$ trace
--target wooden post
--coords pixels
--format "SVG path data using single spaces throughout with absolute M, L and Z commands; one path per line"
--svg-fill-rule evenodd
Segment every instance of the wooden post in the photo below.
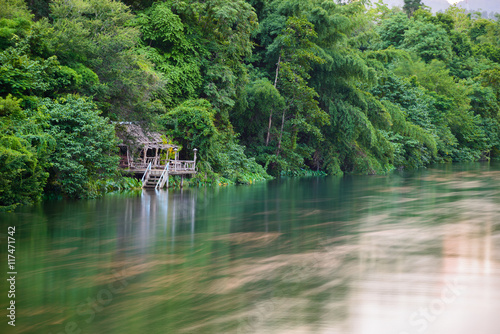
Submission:
M 129 148 L 130 147 L 126 146 L 127 150 L 127 167 L 130 168 L 131 166 L 130 159 Z
M 144 151 L 143 163 L 146 164 L 147 149 L 147 146 L 145 146 Z
M 159 165 L 158 162 L 158 147 L 156 147 L 155 152 L 155 156 L 154 165 Z
M 193 171 L 196 171 L 196 165 L 197 153 L 198 149 L 196 148 L 193 149 L 194 153 L 194 156 L 192 168 Z
M 184 176 L 185 175 L 181 174 L 181 182 L 180 187 L 183 188 L 183 184 Z
M 178 155 L 177 157 L 178 151 L 177 153 L 178 149 L 176 146 L 174 149 L 175 154 L 174 161 L 174 167 L 173 171 L 177 171 L 177 161 Z

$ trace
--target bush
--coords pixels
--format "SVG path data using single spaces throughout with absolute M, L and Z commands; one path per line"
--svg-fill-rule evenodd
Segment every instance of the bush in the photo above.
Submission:
M 98 195 L 98 188 L 91 185 L 98 180 L 114 177 L 116 173 L 119 157 L 115 154 L 117 149 L 117 140 L 113 127 L 106 118 L 101 117 L 93 102 L 85 98 L 70 95 L 56 100 L 44 99 L 39 102 L 38 111 L 42 118 L 46 119 L 47 132 L 56 140 L 57 146 L 54 152 L 50 157 L 52 165 L 50 169 L 49 192 L 58 193 L 71 198 L 94 197 Z
M 26 114 L 20 107 L 21 100 L 8 95 L 5 99 L 0 97 L 0 211 L 12 210 L 19 204 L 27 204 L 40 200 L 48 175 L 44 169 L 45 165 L 45 158 L 51 151 L 54 145 L 50 137 L 44 135 L 39 127 L 26 118 Z

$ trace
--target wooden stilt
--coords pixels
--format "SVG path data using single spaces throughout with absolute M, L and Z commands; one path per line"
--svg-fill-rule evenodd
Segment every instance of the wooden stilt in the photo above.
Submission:
M 130 155 L 129 151 L 129 147 L 127 145 L 127 168 L 130 168 L 131 166 Z

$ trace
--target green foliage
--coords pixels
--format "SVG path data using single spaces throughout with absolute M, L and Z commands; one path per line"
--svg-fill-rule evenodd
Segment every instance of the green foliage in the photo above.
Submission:
M 437 145 L 435 136 L 430 132 L 419 126 L 414 123 L 406 117 L 404 111 L 399 107 L 389 102 L 384 102 L 384 105 L 391 115 L 393 121 L 392 132 L 386 134 L 388 140 L 393 143 L 395 152 L 394 166 L 399 167 L 405 167 L 415 168 L 424 166 L 432 161 L 432 159 L 437 153 Z
M 36 156 L 32 151 L 28 142 L 14 135 L 6 135 L 2 134 L 0 137 L 0 207 L 11 206 L 13 207 L 18 204 L 27 204 L 39 199 L 46 179 L 47 175 L 40 170 Z
M 482 85 L 480 82 L 469 80 L 469 84 L 471 88 L 469 95 L 471 107 L 475 114 L 479 115 L 483 118 L 487 118 L 496 119 L 499 117 L 500 107 L 499 102 L 494 91 L 492 87 Z
M 183 91 L 174 92 L 173 99 L 179 96 L 183 98 L 191 98 L 190 92 L 196 90 L 201 85 L 199 97 L 207 99 L 212 105 L 216 112 L 216 121 L 224 125 L 225 130 L 231 132 L 229 117 L 230 110 L 235 106 L 240 94 L 244 89 L 247 79 L 247 71 L 241 59 L 250 55 L 252 50 L 251 33 L 257 28 L 257 22 L 254 10 L 246 1 L 240 0 L 228 2 L 216 0 L 202 1 L 190 0 L 188 1 L 168 1 L 164 4 L 157 6 L 167 13 L 171 12 L 174 19 L 164 25 L 164 31 L 170 31 L 178 36 L 182 36 L 177 44 L 169 44 L 160 46 L 160 52 L 168 52 L 168 59 L 164 58 L 157 62 L 161 67 L 162 63 L 172 66 L 169 70 L 176 71 L 180 74 L 178 80 L 186 78 L 182 73 L 188 72 L 189 77 L 194 78 L 193 82 L 183 82 L 180 87 Z M 202 82 L 198 73 L 198 65 L 201 74 Z M 181 26 L 186 28 L 181 32 Z M 195 52 L 189 51 L 191 47 Z
M 220 132 L 216 127 L 214 123 L 215 115 L 215 111 L 207 100 L 189 100 L 165 114 L 162 120 L 167 130 L 167 135 L 174 139 L 187 149 L 186 154 L 195 148 L 199 149 L 199 159 L 205 162 L 201 164 L 202 168 L 200 175 L 208 174 L 210 176 L 217 178 L 213 173 L 218 173 L 222 176 L 238 183 L 248 183 L 243 180 L 267 178 L 267 175 L 262 167 L 255 162 L 255 159 L 248 159 L 244 153 L 244 148 L 236 144 L 232 138 L 228 138 L 226 134 Z
M 118 178 L 106 179 L 102 179 L 98 180 L 93 184 L 93 188 L 102 193 L 108 192 L 119 191 L 123 191 L 130 190 L 135 191 L 142 190 L 142 184 L 141 180 L 135 178 L 129 177 L 116 177 Z
M 451 42 L 446 32 L 442 27 L 429 23 L 419 21 L 415 21 L 404 34 L 404 39 L 402 45 L 402 47 L 420 56 L 424 61 L 429 62 L 434 59 L 442 60 L 445 61 L 451 58 Z
M 88 76 L 93 76 L 91 72 L 96 73 L 101 84 L 92 89 L 88 80 L 82 92 L 92 93 L 93 89 L 97 93 L 94 97 L 101 109 L 108 115 L 114 118 L 123 117 L 130 119 L 145 119 L 152 113 L 165 110 L 163 106 L 156 99 L 156 92 L 161 90 L 163 83 L 161 76 L 153 70 L 151 64 L 134 49 L 138 45 L 140 30 L 131 24 L 134 17 L 128 8 L 121 2 L 108 0 L 55 0 L 50 4 L 53 30 L 50 41 L 51 50 L 55 53 L 62 64 L 77 70 L 85 67 L 89 69 L 85 71 Z M 94 77 L 92 82 L 97 83 Z
M 239 131 L 242 143 L 253 148 L 261 146 L 268 146 L 270 141 L 275 146 L 276 138 L 276 122 L 280 121 L 281 112 L 285 107 L 285 101 L 278 91 L 268 79 L 258 79 L 249 83 L 246 88 L 243 101 L 231 116 L 231 122 L 235 127 Z
M 409 17 L 413 15 L 423 4 L 421 1 L 422 0 L 404 0 L 404 4 L 403 8 Z
M 285 117 L 285 113 L 289 114 L 291 129 L 291 141 L 292 147 L 288 148 L 293 150 L 296 144 L 299 131 L 307 135 L 315 136 L 320 141 L 322 137 L 319 127 L 328 123 L 328 116 L 324 111 L 319 108 L 317 98 L 319 96 L 315 90 L 308 85 L 309 74 L 314 64 L 322 64 L 326 61 L 316 54 L 318 48 L 312 40 L 317 36 L 313 25 L 304 18 L 292 17 L 287 20 L 286 27 L 282 34 L 277 39 L 282 43 L 280 56 L 281 60 L 280 67 L 281 76 L 278 82 L 278 88 L 285 100 L 285 109 L 282 116 Z
M 165 78 L 167 85 L 167 93 L 168 99 L 164 101 L 168 106 L 174 106 L 186 99 L 193 98 L 200 89 L 203 83 L 202 79 L 199 58 L 207 53 L 196 39 L 186 34 L 185 28 L 180 17 L 172 12 L 172 5 L 167 2 L 162 3 L 157 3 L 138 16 L 136 21 L 141 30 L 143 40 L 145 45 L 142 51 L 146 57 L 156 64 L 156 68 L 161 71 Z
M 231 140 L 224 140 L 220 137 L 214 146 L 215 151 L 211 160 L 214 170 L 219 172 L 221 176 L 234 182 L 237 184 L 249 184 L 256 181 L 271 179 L 262 166 L 255 162 L 255 158 L 247 158 L 244 151 L 244 147 Z
M 13 120 L 21 120 L 26 118 L 26 114 L 22 109 L 20 105 L 22 100 L 14 97 L 10 94 L 5 98 L 0 98 L 0 117 L 3 117 L 3 121 L 9 123 Z
M 57 66 L 57 62 L 54 57 L 42 61 L 32 60 L 23 50 L 16 48 L 10 48 L 0 53 L 0 94 L 4 95 L 8 94 L 12 94 L 16 96 L 20 96 L 27 94 L 41 95 L 50 89 L 50 84 L 48 78 L 48 72 L 53 68 Z
M 496 46 L 493 45 L 489 43 L 480 43 L 482 44 L 474 45 L 473 50 L 474 54 L 482 56 L 494 62 L 499 63 L 500 63 L 500 49 Z
M 117 142 L 113 126 L 106 119 L 99 116 L 100 113 L 92 102 L 87 99 L 69 95 L 65 98 L 54 100 L 44 99 L 39 101 L 37 111 L 43 120 L 46 132 L 54 138 L 57 144 L 55 151 L 50 156 L 51 165 L 48 189 L 51 193 L 59 193 L 71 198 L 94 197 L 98 195 L 98 190 L 95 186 L 96 181 L 111 177 L 115 174 L 119 158 L 115 154 Z
M 297 171 L 304 166 L 305 159 L 309 158 L 314 150 L 309 146 L 313 142 L 319 142 L 323 140 L 320 127 L 329 123 L 328 115 L 320 107 L 317 99 L 319 95 L 309 83 L 311 77 L 310 73 L 314 66 L 325 63 L 321 53 L 321 48 L 314 42 L 318 36 L 313 25 L 304 15 L 292 16 L 284 20 L 279 17 L 270 17 L 266 22 L 267 27 L 274 30 L 279 26 L 279 30 L 273 41 L 264 41 L 270 43 L 267 48 L 266 57 L 275 64 L 271 69 L 275 83 L 274 88 L 268 80 L 258 80 L 250 85 L 248 111 L 241 112 L 247 120 L 246 114 L 253 115 L 252 118 L 258 117 L 259 125 L 249 128 L 243 123 L 236 122 L 239 130 L 249 134 L 251 148 L 257 153 L 257 160 L 265 165 L 268 170 L 275 175 L 279 175 L 283 171 Z M 257 93 L 259 102 L 254 102 Z M 274 103 L 265 102 L 272 98 Z
M 45 156 L 53 150 L 54 143 L 52 138 L 43 135 L 40 128 L 35 124 L 27 119 L 26 112 L 20 108 L 21 100 L 9 95 L 5 98 L 0 98 L 0 210 L 12 210 L 19 204 L 28 204 L 40 200 L 48 175 L 45 170 L 46 166 Z
M 215 112 L 209 101 L 202 99 L 197 100 L 188 100 L 175 108 L 169 111 L 162 117 L 162 121 L 167 130 L 167 136 L 174 139 L 186 149 L 190 151 L 196 147 L 199 151 L 199 157 L 208 159 L 213 152 L 212 147 L 215 139 L 219 133 L 214 123 L 215 117 Z
M 493 22 L 489 20 L 481 18 L 478 19 L 473 21 L 472 25 L 469 30 L 469 35 L 472 41 L 476 43 L 478 43 L 480 37 L 486 35 L 489 28 L 493 26 Z
M 16 39 L 21 38 L 27 35 L 31 27 L 31 15 L 28 10 L 26 4 L 23 0 L 0 0 L 0 52 L 10 46 L 14 45 Z
M 410 21 L 407 16 L 403 13 L 399 12 L 393 14 L 388 18 L 382 21 L 376 29 L 379 35 L 381 42 L 377 47 L 381 49 L 385 49 L 390 46 L 394 46 L 396 47 L 401 45 L 404 39 L 405 32 L 409 29 L 410 25 Z

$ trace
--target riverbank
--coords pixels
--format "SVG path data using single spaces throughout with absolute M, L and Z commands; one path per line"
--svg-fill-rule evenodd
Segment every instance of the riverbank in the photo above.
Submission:
M 192 181 L 194 187 L 209 184 L 248 184 L 271 176 L 292 175 L 309 169 L 333 175 L 352 174 L 384 174 L 393 169 L 424 167 L 436 162 L 461 162 L 492 158 L 500 156 L 500 22 L 468 14 L 454 6 L 444 13 L 433 14 L 416 1 L 413 8 L 391 9 L 383 5 L 371 9 L 358 1 L 345 2 L 303 1 L 298 8 L 293 0 L 233 1 L 229 7 L 226 2 L 192 0 L 159 2 L 92 0 L 54 0 L 38 6 L 36 1 L 6 1 L 0 15 L 0 148 L 0 206 L 7 207 L 38 202 L 44 195 L 78 199 L 95 197 L 108 179 L 118 181 L 116 167 L 145 170 L 152 160 L 157 168 L 167 160 L 181 161 L 179 173 L 199 172 L 200 177 Z M 159 169 L 150 174 L 149 186 L 153 186 Z M 127 127 L 146 131 L 127 131 Z

